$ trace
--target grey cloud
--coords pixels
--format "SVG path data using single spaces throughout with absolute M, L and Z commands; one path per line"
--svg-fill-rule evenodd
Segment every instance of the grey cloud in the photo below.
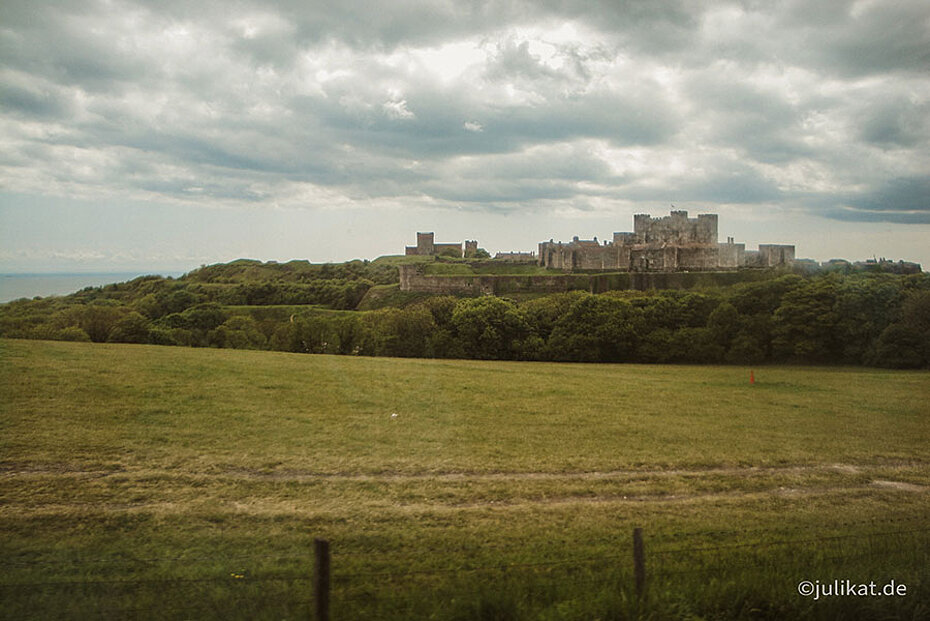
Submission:
M 35 75 L 40 75 L 63 85 L 79 86 L 86 91 L 113 91 L 118 84 L 136 80 L 152 67 L 133 50 L 119 49 L 119 39 L 131 36 L 136 33 L 124 31 L 116 16 L 101 5 L 90 2 L 80 5 L 29 3 L 24 6 L 17 2 L 8 13 L 10 20 L 0 35 L 0 52 L 5 64 Z M 17 24 L 22 28 L 13 30 Z M 95 23 L 99 28 L 90 28 Z
M 604 187 L 623 182 L 601 157 L 592 152 L 589 145 L 578 143 L 569 146 L 564 144 L 541 146 L 513 153 L 457 158 L 440 165 L 422 187 L 427 194 L 445 200 L 475 204 L 524 203 L 529 201 L 569 199 L 585 195 L 605 195 Z M 579 182 L 587 182 L 583 188 Z
M 609 33 L 618 46 L 631 51 L 660 56 L 675 54 L 693 48 L 698 32 L 702 9 L 700 5 L 682 0 L 658 0 L 651 2 L 636 0 L 576 0 L 567 2 L 548 2 L 544 3 L 553 16 L 578 19 L 594 28 Z
M 628 96 L 610 92 L 596 92 L 579 97 L 564 98 L 553 101 L 547 106 L 497 110 L 493 120 L 485 124 L 488 131 L 508 131 L 533 141 L 560 141 L 580 137 L 600 137 L 618 145 L 655 144 L 664 141 L 673 135 L 677 128 L 675 113 L 658 95 L 650 101 L 648 97 Z
M 509 78 L 527 78 L 531 79 L 548 78 L 563 78 L 561 74 L 543 65 L 538 58 L 531 55 L 529 51 L 529 42 L 525 41 L 518 43 L 512 40 L 507 40 L 499 44 L 497 56 L 488 66 L 486 72 L 487 77 L 492 80 L 499 80 Z
M 496 0 L 469 3 L 406 0 L 371 9 L 368 1 L 192 3 L 170 0 L 160 3 L 4 3 L 0 10 L 0 57 L 7 76 L 0 91 L 10 145 L 0 171 L 0 184 L 15 184 L 26 167 L 34 179 L 174 197 L 193 202 L 229 199 L 252 203 L 276 200 L 276 185 L 311 183 L 358 197 L 431 196 L 437 203 L 518 209 L 530 204 L 584 204 L 590 197 L 742 203 L 793 200 L 832 217 L 920 219 L 927 190 L 919 175 L 927 171 L 929 46 L 926 3 L 875 3 L 864 9 L 850 3 L 742 2 L 743 16 L 730 26 L 724 19 L 709 36 L 710 12 L 730 4 L 674 2 L 539 2 Z M 489 58 L 454 81 L 402 60 L 410 49 L 464 39 L 482 43 Z M 570 21 L 592 40 L 555 43 L 558 64 L 535 56 L 524 32 L 555 29 Z M 591 143 L 632 152 L 651 168 L 617 175 L 587 146 Z M 852 180 L 866 189 L 857 196 L 844 196 L 840 212 L 830 189 Z M 185 44 L 177 50 L 158 46 L 185 31 Z M 664 168 L 666 154 L 680 166 L 674 174 Z M 35 124 L 27 132 L 9 124 L 20 120 Z M 85 162 L 58 161 L 64 152 Z M 466 131 L 465 123 L 478 123 L 483 131 Z
M 851 15 L 845 27 L 832 29 L 825 38 L 811 31 L 808 40 L 823 60 L 847 75 L 856 76 L 891 71 L 911 71 L 925 74 L 930 72 L 930 9 L 924 0 L 912 0 L 900 2 L 878 2 L 865 5 L 861 14 L 855 16 Z M 817 40 L 825 42 L 816 47 Z
M 745 9 L 755 12 L 771 13 L 780 27 L 790 29 L 802 27 L 815 27 L 821 29 L 835 27 L 846 23 L 850 11 L 857 0 L 821 0 L 817 2 L 810 2 L 806 0 L 784 0 L 780 3 L 767 0 L 745 0 L 741 3 Z
M 870 189 L 856 194 L 851 194 L 832 202 L 826 197 L 819 197 L 815 200 L 824 206 L 819 212 L 830 219 L 857 222 L 883 222 L 903 224 L 930 224 L 930 177 L 897 177 L 876 185 Z
M 853 78 L 890 72 L 913 72 L 926 74 L 930 65 L 930 9 L 923 0 L 905 0 L 893 2 L 856 2 L 852 0 L 826 0 L 814 3 L 804 0 L 792 0 L 781 3 L 743 2 L 744 7 L 770 17 L 772 44 L 759 47 L 770 57 L 776 54 L 780 62 L 790 62 L 799 66 L 814 67 L 838 76 Z
M 58 88 L 49 89 L 37 88 L 31 85 L 18 85 L 11 82 L 0 82 L 0 108 L 4 109 L 17 115 L 29 118 L 46 119 L 59 119 L 69 117 L 73 112 L 73 108 L 71 98 L 62 94 Z
M 889 180 L 873 190 L 852 198 L 847 202 L 850 206 L 858 210 L 868 212 L 884 212 L 917 213 L 930 217 L 930 177 L 900 177 Z
M 583 49 L 580 43 L 561 44 L 549 43 L 557 51 L 556 56 L 563 65 L 558 69 L 548 66 L 538 57 L 532 54 L 527 40 L 518 41 L 514 38 L 508 38 L 497 43 L 494 55 L 485 67 L 485 77 L 494 82 L 516 81 L 520 82 L 548 84 L 562 90 L 583 90 L 590 83 L 592 76 L 588 66 L 591 61 L 610 61 L 616 57 L 616 52 L 601 46 Z
M 453 202 L 475 203 L 494 210 L 497 203 L 521 203 L 543 199 L 550 200 L 569 199 L 580 193 L 574 185 L 568 182 L 556 180 L 550 180 L 530 182 L 523 180 L 490 180 L 480 183 L 448 183 L 426 188 L 431 196 Z
M 710 158 L 712 159 L 696 163 L 699 167 L 683 175 L 659 179 L 659 183 L 651 176 L 628 180 L 629 184 L 618 194 L 622 197 L 638 201 L 675 201 L 684 203 L 751 204 L 771 202 L 786 199 L 786 195 L 775 183 L 744 163 L 726 158 Z
M 489 33 L 517 25 L 578 21 L 608 32 L 619 45 L 648 53 L 663 53 L 689 48 L 700 18 L 700 9 L 683 0 L 657 0 L 653 2 L 638 0 L 569 0 L 480 0 L 465 2 L 449 0 L 398 0 L 380 5 L 374 11 L 369 0 L 343 0 L 337 3 L 320 0 L 280 0 L 272 4 L 255 1 L 213 2 L 190 3 L 183 0 L 167 0 L 159 4 L 159 10 L 177 22 L 188 19 L 221 21 L 231 15 L 260 15 L 272 10 L 293 26 L 293 31 L 282 37 L 297 48 L 312 48 L 328 41 L 338 40 L 356 49 L 388 52 L 404 46 L 430 46 L 477 33 Z M 257 51 L 256 58 L 262 57 L 262 45 L 252 46 L 246 43 L 241 47 Z M 270 58 L 281 59 L 280 54 L 272 54 Z
M 751 171 L 741 171 L 716 175 L 708 179 L 690 181 L 670 190 L 676 199 L 689 202 L 730 203 L 728 204 L 741 203 L 748 204 L 777 201 L 783 197 L 783 193 L 769 180 Z
M 930 214 L 925 213 L 899 212 L 889 212 L 881 211 L 877 212 L 853 209 L 849 208 L 831 208 L 820 212 L 823 216 L 831 219 L 855 222 L 883 222 L 899 224 L 930 224 Z
M 749 85 L 744 74 L 728 72 L 722 68 L 712 67 L 706 70 L 694 72 L 688 82 L 687 91 L 695 110 L 693 118 L 704 120 L 708 125 L 707 139 L 719 145 L 739 149 L 757 161 L 769 163 L 781 163 L 811 155 L 811 150 L 803 144 L 804 132 L 802 125 L 805 113 L 803 107 L 789 103 L 784 94 L 772 89 L 765 91 Z
M 928 118 L 930 118 L 930 101 L 917 102 L 906 96 L 898 96 L 876 102 L 869 106 L 858 115 L 859 130 L 862 140 L 883 147 L 912 147 L 926 143 L 928 136 Z
M 474 158 L 467 164 L 452 164 L 459 175 L 476 179 L 488 178 L 505 179 L 567 179 L 600 182 L 614 180 L 615 178 L 608 165 L 602 158 L 592 153 L 584 144 L 567 146 L 563 145 L 541 147 L 528 151 Z

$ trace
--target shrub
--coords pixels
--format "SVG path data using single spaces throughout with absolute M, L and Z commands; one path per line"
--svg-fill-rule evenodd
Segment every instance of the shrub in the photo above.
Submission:
M 91 340 L 90 336 L 82 329 L 76 326 L 69 326 L 59 330 L 56 336 L 58 340 L 82 342 L 90 342 Z
M 117 322 L 111 331 L 108 337 L 108 342 L 136 343 L 144 344 L 149 342 L 149 338 L 150 326 L 148 320 L 139 313 L 135 312 L 131 312 Z

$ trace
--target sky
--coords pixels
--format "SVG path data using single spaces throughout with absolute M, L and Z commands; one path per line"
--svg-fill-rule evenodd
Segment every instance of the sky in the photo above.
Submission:
M 719 215 L 719 236 L 747 243 L 794 243 L 798 256 L 816 259 L 884 257 L 930 263 L 930 4 L 924 0 L 747 0 L 740 2 L 578 0 L 529 2 L 514 0 L 278 1 L 3 1 L 0 5 L 0 272 L 184 270 L 243 257 L 265 260 L 338 261 L 402 253 L 418 231 L 434 231 L 440 243 L 474 239 L 490 251 L 533 250 L 543 239 L 600 238 L 631 229 L 633 213 L 664 215 L 672 208 Z

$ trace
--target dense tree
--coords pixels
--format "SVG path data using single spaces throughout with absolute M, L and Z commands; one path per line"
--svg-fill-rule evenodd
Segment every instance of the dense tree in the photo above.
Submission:
M 682 295 L 676 296 L 678 303 L 683 307 L 682 316 L 683 318 L 682 327 L 696 328 L 702 328 L 706 327 L 710 316 L 716 308 L 720 305 L 721 299 L 716 295 L 701 293 L 687 292 Z
M 194 333 L 190 330 L 178 327 L 168 327 L 162 324 L 154 324 L 150 330 L 149 334 L 150 342 L 159 345 L 184 346 L 194 346 L 198 344 L 195 339 Z
M 712 332 L 707 328 L 684 327 L 674 332 L 670 341 L 667 361 L 685 363 L 716 363 L 723 359 L 725 349 L 717 342 Z
M 258 325 L 251 316 L 235 315 L 216 328 L 215 341 L 219 347 L 242 349 L 263 349 L 266 343 L 266 339 L 263 333 L 258 329 Z
M 432 335 L 437 326 L 429 309 L 418 305 L 404 309 L 385 309 L 376 311 L 367 317 L 368 337 L 362 353 L 374 355 L 405 357 L 425 357 L 430 355 L 430 343 Z
M 183 320 L 183 327 L 194 330 L 208 331 L 213 330 L 226 321 L 227 317 L 226 313 L 219 304 L 211 303 L 204 303 L 195 306 L 184 311 L 180 315 Z
M 930 335 L 930 290 L 917 290 L 911 292 L 903 302 L 901 312 L 901 322 L 926 335 Z
M 457 336 L 466 357 L 480 359 L 512 359 L 520 357 L 523 347 L 523 342 L 530 334 L 530 329 L 523 315 L 513 302 L 493 296 L 483 296 L 479 298 L 460 300 L 454 309 L 451 320 Z
M 664 327 L 660 327 L 649 332 L 641 337 L 638 346 L 638 352 L 637 360 L 641 362 L 654 363 L 665 363 L 670 361 L 670 347 L 673 335 L 673 330 Z
M 726 350 L 739 333 L 742 326 L 740 315 L 736 308 L 728 302 L 725 302 L 716 307 L 713 312 L 708 316 L 707 326 L 715 342 Z
M 291 334 L 292 340 L 290 344 L 289 351 L 305 353 L 316 353 L 335 354 L 339 352 L 338 336 L 332 325 L 326 318 L 319 316 L 311 316 L 297 319 L 293 325 L 293 330 Z
M 132 306 L 135 310 L 149 319 L 157 319 L 164 315 L 163 309 L 155 294 L 149 293 L 133 302 Z
M 437 327 L 446 329 L 451 328 L 453 312 L 458 301 L 454 296 L 437 296 L 431 297 L 419 303 L 419 305 L 429 310 Z
M 842 361 L 857 364 L 863 362 L 878 338 L 887 327 L 900 316 L 901 303 L 904 296 L 900 284 L 900 279 L 889 274 L 861 275 L 857 274 L 844 279 L 838 284 L 835 308 L 837 338 L 842 347 Z
M 883 330 L 876 343 L 873 351 L 866 359 L 867 363 L 890 368 L 917 368 L 930 366 L 930 291 L 914 290 L 907 296 L 902 304 L 899 321 L 889 325 Z
M 362 321 L 356 316 L 339 316 L 332 318 L 331 323 L 333 333 L 338 343 L 338 353 L 345 355 L 359 355 L 362 351 L 366 337 L 365 329 Z
M 160 297 L 158 301 L 159 311 L 159 317 L 165 315 L 175 313 L 180 313 L 193 306 L 203 301 L 203 297 L 195 294 L 185 288 L 178 289 Z
M 76 326 L 68 326 L 57 332 L 56 336 L 57 340 L 85 342 L 90 342 L 91 340 L 88 334 L 80 328 Z
M 770 315 L 778 309 L 784 296 L 789 292 L 803 285 L 805 281 L 801 276 L 794 274 L 789 274 L 774 279 L 735 285 L 729 300 L 742 315 L 765 314 Z
M 802 285 L 786 293 L 774 314 L 775 330 L 773 342 L 774 352 L 777 358 L 805 362 L 826 362 L 838 359 L 841 348 L 837 335 L 836 326 L 840 317 L 835 310 L 838 290 L 836 278 L 823 278 Z
M 665 295 L 658 295 L 638 300 L 634 303 L 642 309 L 644 324 L 649 329 L 663 329 L 673 330 L 686 324 L 686 310 L 676 297 Z
M 926 335 L 911 326 L 900 323 L 896 323 L 889 326 L 881 333 L 870 361 L 878 366 L 893 368 L 919 368 L 927 365 L 927 359 L 924 354 L 926 343 Z
M 572 291 L 564 293 L 560 293 L 534 299 L 528 301 L 522 305 L 524 315 L 529 325 L 536 335 L 545 341 L 549 338 L 560 318 L 564 316 L 575 302 L 588 294 L 582 291 Z
M 150 323 L 144 316 L 137 312 L 130 312 L 117 322 L 108 335 L 108 342 L 131 343 L 143 344 L 150 342 Z
M 765 361 L 767 357 L 766 350 L 766 343 L 763 339 L 749 331 L 743 331 L 738 334 L 730 344 L 729 350 L 726 353 L 724 358 L 727 362 L 739 364 L 757 364 Z
M 117 305 L 101 301 L 86 306 L 79 311 L 78 326 L 95 342 L 106 342 L 111 332 L 124 315 L 124 311 Z
M 637 337 L 642 328 L 642 313 L 627 300 L 587 294 L 574 303 L 556 325 L 549 340 L 548 352 L 554 360 L 593 362 L 620 362 L 634 360 Z

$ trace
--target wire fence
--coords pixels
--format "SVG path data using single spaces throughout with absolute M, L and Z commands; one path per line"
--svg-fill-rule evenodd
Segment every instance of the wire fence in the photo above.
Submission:
M 771 575 L 788 572 L 869 569 L 891 563 L 915 569 L 919 578 L 930 564 L 930 526 L 885 519 L 882 529 L 862 530 L 875 521 L 854 521 L 831 525 L 831 531 L 855 528 L 857 533 L 813 535 L 801 528 L 724 530 L 644 533 L 644 551 L 636 558 L 629 534 L 583 546 L 547 549 L 548 556 L 527 560 L 521 547 L 476 546 L 466 548 L 472 555 L 436 555 L 434 550 L 420 557 L 407 550 L 402 556 L 355 549 L 340 550 L 339 542 L 334 542 L 332 555 L 327 544 L 324 559 L 308 545 L 306 553 L 176 556 L 132 558 L 16 558 L 5 561 L 0 576 L 0 618 L 329 618 L 331 608 L 336 618 L 352 618 L 375 610 L 396 618 L 449 605 L 493 590 L 545 605 L 586 593 L 621 590 L 629 596 L 644 597 L 641 591 L 715 577 L 747 582 L 755 572 Z M 602 554 L 582 553 L 593 548 L 613 551 Z

